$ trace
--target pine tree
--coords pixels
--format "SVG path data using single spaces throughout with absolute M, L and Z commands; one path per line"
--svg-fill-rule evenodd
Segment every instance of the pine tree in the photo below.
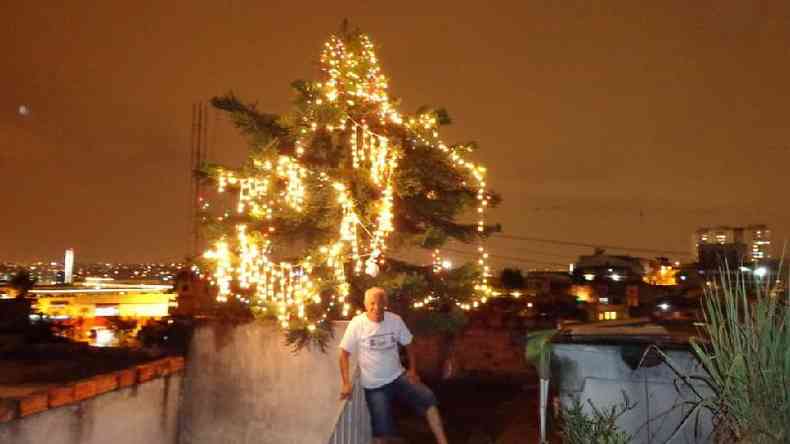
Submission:
M 296 93 L 292 111 L 284 115 L 266 114 L 231 93 L 212 99 L 212 106 L 224 111 L 249 142 L 250 155 L 241 169 L 209 164 L 202 169 L 202 176 L 216 185 L 219 192 L 234 191 L 235 211 L 228 212 L 204 206 L 205 232 L 211 243 L 202 266 L 210 271 L 220 302 L 232 297 L 251 306 L 259 315 L 276 317 L 289 332 L 289 340 L 298 345 L 309 344 L 310 339 L 325 338 L 328 320 L 350 316 L 361 305 L 363 290 L 374 284 L 390 289 L 390 305 L 400 309 L 427 308 L 446 313 L 458 307 L 469 309 L 489 297 L 487 256 L 481 240 L 500 228 L 483 223 L 484 210 L 500 201 L 497 195 L 486 190 L 485 169 L 465 159 L 475 144 L 447 145 L 439 137 L 438 128 L 451 122 L 446 110 L 423 107 L 413 115 L 401 114 L 387 90 L 387 80 L 380 69 L 373 45 L 366 35 L 345 26 L 339 35 L 328 38 L 320 58 L 321 78 L 317 81 L 298 81 L 291 83 Z M 415 265 L 403 260 L 403 253 L 417 248 L 435 252 L 449 240 L 478 244 L 479 261 L 445 272 L 440 267 Z M 458 221 L 466 213 L 478 214 L 478 221 L 466 224 Z

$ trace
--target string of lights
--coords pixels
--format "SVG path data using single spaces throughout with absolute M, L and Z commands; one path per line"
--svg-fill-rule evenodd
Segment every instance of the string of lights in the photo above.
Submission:
M 463 147 L 449 147 L 439 137 L 437 116 L 430 112 L 408 117 L 397 111 L 387 91 L 388 81 L 381 71 L 371 42 L 367 36 L 360 34 L 353 48 L 335 35 L 326 42 L 320 60 L 324 79 L 309 86 L 305 110 L 298 116 L 293 155 L 281 154 L 275 159 L 255 159 L 249 172 L 217 168 L 217 188 L 220 193 L 232 188 L 238 192 L 237 213 L 272 222 L 268 229 L 252 232 L 243 224 L 237 224 L 235 236 L 223 236 L 203 255 L 213 267 L 212 283 L 218 287 L 217 301 L 224 302 L 233 297 L 245 303 L 273 307 L 283 328 L 305 327 L 312 332 L 338 305 L 342 316 L 348 316 L 351 309 L 348 299 L 350 287 L 346 273 L 346 263 L 356 275 L 363 272 L 376 276 L 388 248 L 387 242 L 394 229 L 393 218 L 396 174 L 405 149 L 404 140 L 392 137 L 386 129 L 394 127 L 412 143 L 432 148 L 445 155 L 450 163 L 475 181 L 477 205 L 477 231 L 481 240 L 477 247 L 478 264 L 481 270 L 480 281 L 474 286 L 482 302 L 490 295 L 488 255 L 482 242 L 485 226 L 484 213 L 491 199 L 486 190 L 485 168 L 465 159 L 461 153 Z M 316 253 L 295 262 L 279 262 L 272 259 L 276 246 L 272 239 L 278 214 L 284 211 L 302 212 L 310 199 L 308 183 L 313 182 L 333 190 L 342 215 L 336 238 L 318 249 Z M 368 177 L 376 192 L 371 206 L 364 208 L 352 197 L 353 179 L 350 175 L 311 169 L 305 161 L 316 139 L 327 134 L 344 141 L 350 152 L 350 165 L 353 170 Z M 320 277 L 312 275 L 314 268 L 320 266 L 332 269 L 335 289 L 320 315 L 311 314 L 307 307 L 324 303 L 320 290 Z M 238 295 L 233 289 L 233 282 L 247 292 Z

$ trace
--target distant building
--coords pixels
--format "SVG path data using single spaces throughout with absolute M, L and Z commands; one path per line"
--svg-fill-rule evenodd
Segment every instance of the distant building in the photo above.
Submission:
M 35 299 L 36 311 L 56 320 L 79 318 L 120 317 L 125 318 L 159 318 L 167 316 L 171 305 L 175 303 L 176 294 L 172 293 L 172 287 L 168 285 L 149 285 L 124 284 L 109 282 L 92 281 L 81 286 L 55 287 L 42 286 L 33 288 L 30 293 Z
M 771 248 L 771 231 L 764 225 L 754 225 L 748 233 L 749 237 L 747 241 L 749 245 L 749 254 L 752 262 L 761 262 L 772 258 L 770 250 Z
M 740 227 L 725 226 L 703 227 L 697 230 L 692 237 L 693 249 L 698 261 L 703 268 L 718 268 L 725 259 L 730 266 L 737 266 L 743 263 L 761 262 L 771 258 L 770 248 L 771 244 L 771 230 L 765 225 L 751 225 Z
M 699 267 L 703 270 L 711 270 L 716 271 L 725 266 L 731 269 L 736 269 L 741 265 L 747 262 L 746 257 L 746 245 L 742 243 L 729 243 L 725 244 L 701 244 L 698 249 L 698 261 Z
M 639 306 L 646 290 L 662 278 L 661 283 L 669 282 L 670 278 L 674 281 L 671 263 L 665 257 L 652 260 L 624 255 L 610 255 L 598 249 L 595 254 L 580 256 L 574 267 L 571 293 L 580 302 L 585 302 L 589 320 L 614 320 L 627 318 L 629 309 Z
M 673 264 L 668 258 L 662 257 L 658 257 L 653 260 L 649 260 L 645 272 L 643 279 L 644 282 L 651 285 L 664 286 L 673 286 L 678 284 L 677 277 L 679 263 Z
M 74 249 L 68 249 L 65 251 L 64 264 L 64 276 L 63 280 L 64 284 L 69 285 L 73 283 L 74 259 Z
M 702 320 L 703 318 L 699 295 L 683 293 L 669 296 L 665 296 L 656 300 L 652 307 L 650 315 L 655 320 L 680 320 L 695 321 Z
M 600 250 L 592 255 L 584 255 L 580 256 L 575 265 L 573 275 L 576 282 L 598 282 L 603 281 L 627 283 L 638 282 L 642 281 L 648 266 L 648 261 L 636 257 L 620 255 L 610 255 Z
M 571 286 L 571 277 L 567 272 L 544 271 L 529 271 L 525 279 L 526 283 L 526 288 L 527 294 L 538 299 L 547 299 L 561 295 L 569 294 L 569 290 Z
M 175 296 L 170 285 L 141 284 L 126 283 L 99 278 L 89 280 L 81 284 L 69 286 L 46 286 L 36 287 L 30 291 L 34 302 L 34 314 L 30 317 L 34 321 L 44 320 L 57 323 L 61 335 L 77 341 L 90 343 L 95 346 L 113 346 L 121 344 L 125 337 L 134 338 L 144 325 L 166 317 L 170 308 L 176 303 Z
M 587 314 L 587 320 L 592 322 L 597 321 L 611 321 L 627 319 L 629 318 L 628 308 L 626 305 L 598 304 L 589 304 L 584 307 L 584 310 Z

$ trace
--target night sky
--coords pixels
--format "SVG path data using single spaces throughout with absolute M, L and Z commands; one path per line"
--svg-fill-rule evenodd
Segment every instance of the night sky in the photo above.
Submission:
M 473 158 L 489 167 L 491 185 L 505 200 L 489 219 L 503 224 L 505 234 L 566 241 L 690 252 L 692 231 L 703 225 L 766 223 L 774 229 L 774 244 L 780 246 L 790 232 L 786 170 L 790 161 L 790 1 L 724 1 L 520 2 L 508 6 L 499 2 L 285 2 L 240 0 L 106 2 L 0 1 L 0 131 L 0 260 L 61 260 L 63 249 L 74 247 L 79 261 L 148 261 L 182 258 L 189 252 L 188 160 L 192 104 L 231 90 L 269 112 L 286 112 L 292 94 L 288 83 L 299 78 L 314 78 L 321 45 L 346 16 L 374 39 L 393 94 L 403 99 L 402 111 L 411 112 L 423 104 L 447 107 L 455 123 L 442 133 L 446 142 L 478 141 L 480 149 Z M 592 249 L 499 239 L 488 243 L 491 253 L 535 262 L 493 261 L 532 269 L 547 262 L 565 263 Z M 212 113 L 208 138 L 211 161 L 240 162 L 247 146 L 221 114 Z

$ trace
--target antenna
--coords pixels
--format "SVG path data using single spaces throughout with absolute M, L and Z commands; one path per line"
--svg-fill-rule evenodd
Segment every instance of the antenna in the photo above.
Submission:
M 195 257 L 199 254 L 201 246 L 201 240 L 199 225 L 200 224 L 199 217 L 203 201 L 202 196 L 202 185 L 198 172 L 207 159 L 208 143 L 208 111 L 205 103 L 199 102 L 192 105 L 192 121 L 190 141 L 189 180 L 190 198 L 189 213 L 191 246 L 190 251 L 190 256 Z

